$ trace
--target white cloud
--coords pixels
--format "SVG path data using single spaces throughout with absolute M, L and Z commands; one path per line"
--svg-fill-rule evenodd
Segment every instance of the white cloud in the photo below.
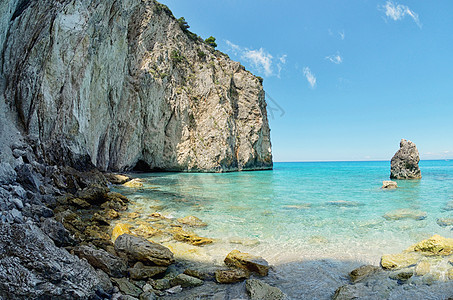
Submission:
M 239 56 L 246 61 L 251 64 L 253 68 L 260 72 L 263 72 L 265 76 L 270 76 L 275 75 L 279 78 L 283 66 L 286 62 L 287 54 L 278 57 L 278 61 L 275 65 L 273 61 L 274 57 L 263 48 L 257 50 L 251 49 L 237 45 L 228 40 L 227 39 L 226 43 L 230 48 L 229 50 L 235 55 Z M 274 70 L 276 66 L 278 74 L 274 74 Z
M 316 86 L 316 78 L 311 71 L 309 67 L 304 67 L 303 71 L 304 75 L 306 78 L 312 89 L 313 88 Z
M 384 11 L 386 16 L 391 19 L 395 21 L 402 20 L 406 15 L 410 16 L 417 25 L 421 28 L 422 24 L 420 23 L 418 14 L 411 10 L 408 6 L 395 3 L 391 1 L 387 1 L 386 4 L 381 7 Z
M 345 33 L 343 29 L 342 31 L 337 33 L 339 34 L 341 40 L 344 40 L 345 38 Z
M 262 48 L 258 49 L 260 50 L 252 50 L 246 49 L 243 53 L 242 57 L 250 62 L 256 68 L 260 70 L 260 69 L 264 71 L 265 76 L 269 76 L 273 73 L 271 68 L 273 56 L 268 53 Z
M 336 64 L 341 64 L 343 61 L 343 59 L 339 53 L 338 51 L 337 53 L 326 57 L 324 58 Z
M 286 62 L 287 55 L 285 54 L 281 56 L 280 55 L 279 59 L 282 64 L 285 64 Z

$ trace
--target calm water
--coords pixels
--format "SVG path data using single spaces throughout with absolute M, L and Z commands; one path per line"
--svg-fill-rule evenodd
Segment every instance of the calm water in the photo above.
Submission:
M 209 227 L 194 230 L 199 235 L 218 239 L 217 243 L 202 248 L 202 253 L 197 252 L 197 259 L 211 261 L 220 264 L 227 253 L 235 248 L 261 255 L 278 268 L 292 263 L 326 258 L 338 261 L 350 261 L 377 265 L 382 254 L 400 252 L 412 244 L 434 234 L 453 237 L 452 227 L 441 227 L 435 222 L 440 217 L 453 217 L 453 210 L 446 210 L 448 203 L 453 203 L 453 161 L 422 161 L 420 165 L 423 179 L 411 181 L 397 181 L 399 188 L 395 190 L 381 190 L 382 181 L 389 178 L 389 162 L 339 162 L 275 163 L 272 171 L 241 172 L 222 174 L 164 173 L 141 174 L 136 176 L 144 179 L 145 189 L 137 191 L 120 189 L 136 202 L 130 210 L 139 209 L 143 212 L 159 212 L 166 216 L 176 218 L 193 215 L 208 223 Z M 382 215 L 398 209 L 407 209 L 425 212 L 427 217 L 422 220 L 407 219 L 399 220 L 387 220 Z M 232 240 L 243 240 L 243 245 L 231 244 Z

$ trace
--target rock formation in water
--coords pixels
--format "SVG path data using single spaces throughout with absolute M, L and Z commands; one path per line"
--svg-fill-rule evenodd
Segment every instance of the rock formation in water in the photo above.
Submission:
M 101 170 L 158 169 L 186 171 L 225 171 L 267 169 L 272 168 L 271 146 L 264 91 L 260 79 L 245 70 L 241 64 L 233 61 L 181 26 L 167 7 L 152 0 L 108 1 L 104 0 L 50 1 L 4 0 L 1 5 L 0 37 L 1 53 L 1 101 L 20 129 L 34 141 L 38 150 L 47 163 L 77 166 L 92 164 Z
M 400 143 L 400 149 L 396 153 L 391 160 L 391 170 L 390 179 L 421 179 L 421 172 L 419 168 L 418 164 L 420 160 L 418 151 L 415 144 L 413 142 L 402 139 Z

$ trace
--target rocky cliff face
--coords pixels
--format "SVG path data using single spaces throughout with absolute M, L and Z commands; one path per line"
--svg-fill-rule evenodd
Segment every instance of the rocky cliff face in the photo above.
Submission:
M 270 136 L 262 83 L 239 64 L 181 29 L 169 9 L 153 0 L 108 1 L 104 0 L 49 1 L 5 0 L 0 5 L 0 35 L 1 55 L 0 61 L 2 114 L 7 113 L 17 128 L 32 140 L 39 155 L 49 164 L 69 164 L 80 168 L 92 164 L 101 170 L 128 170 L 133 168 L 193 171 L 225 171 L 267 169 L 272 167 Z
M 400 143 L 400 148 L 395 154 L 391 160 L 391 170 L 390 179 L 421 179 L 421 172 L 419 168 L 418 164 L 420 160 L 418 151 L 416 146 L 413 142 L 403 139 L 402 139 Z

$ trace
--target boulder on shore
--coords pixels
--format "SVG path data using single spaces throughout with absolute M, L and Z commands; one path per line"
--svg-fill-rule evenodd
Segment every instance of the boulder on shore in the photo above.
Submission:
M 279 288 L 271 286 L 263 281 L 256 279 L 250 279 L 246 281 L 246 289 L 252 300 L 281 300 L 285 298 L 285 295 Z
M 249 278 L 250 277 L 250 273 L 246 270 L 240 269 L 232 269 L 228 270 L 217 270 L 215 273 L 215 278 L 218 283 L 228 284 L 233 283 L 235 283 L 243 281 Z
M 237 250 L 232 250 L 227 256 L 224 261 L 227 266 L 239 268 L 247 270 L 251 272 L 254 272 L 262 276 L 268 276 L 269 267 L 268 262 L 261 257 L 255 256 L 248 253 L 244 253 Z
M 419 168 L 418 164 L 420 160 L 418 151 L 416 146 L 413 142 L 403 139 L 400 142 L 400 148 L 395 154 L 391 160 L 391 170 L 390 179 L 421 179 L 421 172 Z
M 153 243 L 143 238 L 134 236 L 129 234 L 122 234 L 115 240 L 114 247 L 119 256 L 124 258 L 131 262 L 135 262 L 140 261 L 148 265 L 168 266 L 175 262 L 172 252 L 167 248 L 159 244 Z

